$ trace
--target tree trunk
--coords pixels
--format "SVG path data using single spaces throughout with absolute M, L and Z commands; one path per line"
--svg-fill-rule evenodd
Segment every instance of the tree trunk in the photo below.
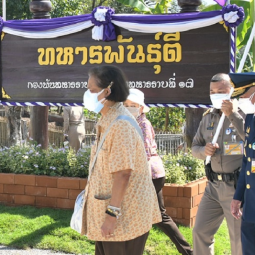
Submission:
M 169 107 L 165 107 L 166 113 L 165 126 L 165 131 L 168 131 L 169 119 Z
M 38 144 L 41 144 L 42 149 L 47 149 L 48 147 L 48 106 L 33 106 L 32 108 L 31 106 L 30 121 L 30 135 L 33 140 Z M 30 3 L 30 10 L 33 14 L 33 19 L 45 19 L 50 18 L 50 12 L 52 8 L 52 5 L 50 0 L 32 0 Z
M 191 148 L 192 142 L 197 130 L 203 114 L 205 110 L 202 108 L 187 108 L 185 109 L 186 119 L 185 138 L 185 143 L 186 141 L 187 148 Z
M 185 108 L 186 121 L 185 134 L 185 138 L 186 146 L 187 148 L 191 148 L 192 142 L 197 130 L 203 114 L 204 113 L 204 109 L 200 108 Z M 199 5 L 201 5 L 202 1 L 200 0 L 178 0 L 178 4 L 181 8 L 181 12 L 185 13 L 186 12 L 197 12 L 198 10 Z
M 7 137 L 9 137 L 8 142 L 8 146 L 20 145 L 22 140 L 21 125 L 21 111 L 22 107 L 18 106 L 14 106 L 8 107 L 10 106 L 5 106 L 5 115 L 7 119 Z
M 40 144 L 42 149 L 47 149 L 48 147 L 48 107 L 40 106 L 32 106 L 30 112 L 30 136 L 38 145 Z

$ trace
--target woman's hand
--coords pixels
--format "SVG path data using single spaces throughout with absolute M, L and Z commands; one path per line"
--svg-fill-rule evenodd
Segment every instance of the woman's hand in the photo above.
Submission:
M 110 201 L 110 205 L 119 208 L 121 208 L 121 203 L 124 197 L 125 192 L 127 188 L 131 174 L 132 169 L 128 169 L 126 170 L 122 170 L 114 173 L 113 175 L 113 179 L 112 196 Z M 101 225 L 101 230 L 102 236 L 106 238 L 110 238 L 114 236 L 114 231 L 116 227 L 117 222 L 117 218 L 106 214 L 105 220 L 102 226 Z
M 110 238 L 114 236 L 114 231 L 116 227 L 117 222 L 117 218 L 106 214 L 105 220 L 102 226 L 101 225 L 101 230 L 102 236 L 106 238 Z

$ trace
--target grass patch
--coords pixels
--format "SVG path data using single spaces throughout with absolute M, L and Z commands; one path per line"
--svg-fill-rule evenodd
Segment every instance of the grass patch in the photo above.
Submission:
M 22 249 L 36 248 L 41 249 L 48 249 L 63 252 L 77 254 L 94 254 L 94 242 L 89 240 L 85 236 L 81 236 L 69 227 L 70 219 L 72 214 L 72 210 L 65 210 L 46 208 L 37 208 L 25 206 L 23 207 L 8 207 L 0 204 L 0 244 L 14 247 Z M 179 254 L 174 245 L 168 237 L 154 226 L 151 231 L 145 247 L 144 255 L 175 255 Z M 215 246 L 215 255 L 231 255 L 230 246 L 227 226 L 225 221 L 224 221 L 215 237 L 216 241 Z M 192 229 L 186 227 L 180 226 L 180 230 L 190 244 L 192 242 Z

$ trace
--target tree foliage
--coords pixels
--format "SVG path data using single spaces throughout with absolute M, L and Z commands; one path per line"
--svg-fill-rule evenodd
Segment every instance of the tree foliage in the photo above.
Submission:
M 32 18 L 32 14 L 29 10 L 29 6 L 30 0 L 17 0 L 13 1 L 6 1 L 6 16 L 7 20 L 11 20 L 18 19 L 16 20 L 24 19 L 28 19 Z M 2 0 L 0 0 L 0 4 L 2 7 Z M 3 12 L 2 14 L 1 12 L 1 16 L 3 16 Z M 2 12 L 2 10 L 0 11 Z
M 248 54 L 243 67 L 242 72 L 253 72 L 253 55 L 251 51 Z M 236 58 L 237 67 L 238 67 L 240 63 L 243 56 L 245 47 L 242 47 L 241 49 L 237 51 Z
M 84 8 L 85 10 L 86 5 L 84 0 L 51 0 L 52 6 L 51 16 L 52 18 L 57 17 L 76 15 L 84 13 Z M 6 1 L 6 14 L 7 20 L 15 20 L 30 19 L 32 18 L 32 14 L 30 11 L 29 7 L 31 0 L 16 0 L 14 1 Z M 0 0 L 0 4 L 2 7 L 2 0 Z
M 146 114 L 147 117 L 150 121 L 156 132 L 157 131 L 165 131 L 173 133 L 182 133 L 181 129 L 184 124 L 185 120 L 185 112 L 184 108 L 176 108 L 156 107 L 151 107 L 150 112 Z
M 169 13 L 169 9 L 172 3 L 176 8 L 176 5 L 174 1 L 172 0 L 154 0 L 156 1 L 148 0 L 116 0 L 119 2 L 123 5 L 133 8 L 134 8 L 135 11 L 139 13 L 152 14 L 156 14 Z
M 52 6 L 51 17 L 53 18 L 57 17 L 72 16 L 82 14 L 84 14 L 86 10 L 89 6 L 88 5 L 89 2 L 88 1 L 80 0 L 71 0 L 73 1 L 67 0 L 51 0 Z
M 115 9 L 115 13 L 132 13 L 134 12 L 133 8 L 127 7 L 116 1 L 112 0 L 89 0 L 91 1 L 85 0 L 50 0 L 52 4 L 51 18 L 52 18 L 77 15 L 89 13 L 97 6 L 102 5 L 109 6 Z M 7 20 L 13 20 L 32 19 L 32 13 L 30 12 L 29 5 L 32 0 L 17 0 L 13 1 L 6 1 L 6 16 Z M 2 7 L 2 0 L 0 0 L 0 4 Z M 2 12 L 0 16 L 3 16 Z
M 237 27 L 237 41 L 236 39 L 238 49 L 239 49 L 244 46 L 245 46 L 250 35 L 251 29 L 251 15 L 255 15 L 251 13 L 251 5 L 253 1 L 249 0 L 231 0 L 231 4 L 235 4 L 244 8 L 245 14 L 245 18 L 243 22 Z M 201 10 L 204 12 L 205 11 L 209 11 L 220 10 L 223 8 L 217 4 L 213 5 L 211 5 Z
M 239 66 L 242 56 L 244 52 L 244 49 L 250 36 L 252 28 L 252 23 L 254 18 L 254 14 L 252 11 L 252 5 L 254 4 L 253 0 L 231 0 L 231 4 L 235 4 L 244 8 L 245 15 L 245 19 L 244 20 L 237 28 L 237 36 L 236 40 L 237 50 L 236 58 L 237 66 Z M 254 52 L 252 55 L 252 49 L 250 49 L 250 53 L 248 55 L 244 66 L 242 71 L 245 72 L 253 71 L 253 58 Z M 203 11 L 207 11 L 220 10 L 221 8 L 222 7 L 216 4 L 207 7 L 202 10 Z

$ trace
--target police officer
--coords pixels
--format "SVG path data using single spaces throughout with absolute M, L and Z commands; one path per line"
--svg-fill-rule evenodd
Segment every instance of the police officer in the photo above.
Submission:
M 247 114 L 245 122 L 245 138 L 243 162 L 242 168 L 234 197 L 231 203 L 231 211 L 234 218 L 239 219 L 242 215 L 241 231 L 241 235 L 243 255 L 255 255 L 255 183 L 255 121 L 254 117 L 255 109 L 254 105 L 255 103 L 255 72 L 252 73 L 244 73 L 230 74 L 231 79 L 235 87 L 233 97 L 239 97 L 239 107 Z M 242 202 L 243 204 L 243 213 L 240 209 Z
M 79 106 L 68 106 L 64 107 L 64 136 L 68 139 L 69 143 L 69 147 L 73 149 L 76 153 L 81 147 L 82 142 L 85 137 L 85 123 L 83 111 L 83 107 Z
M 235 191 L 234 184 L 235 174 L 241 166 L 242 162 L 242 158 L 244 134 L 244 119 L 237 109 L 237 101 L 230 101 L 231 85 L 229 75 L 221 73 L 213 76 L 210 83 L 210 98 L 214 107 L 205 112 L 193 141 L 192 146 L 192 155 L 198 158 L 205 160 L 207 156 L 211 156 L 211 166 L 207 166 L 206 174 L 207 172 L 208 183 L 198 209 L 195 225 L 193 229 L 193 251 L 194 255 L 214 255 L 214 237 L 225 216 L 229 230 L 231 245 L 231 255 L 242 255 L 240 231 L 240 222 L 232 217 L 229 205 Z M 211 143 L 222 113 L 226 116 L 216 144 Z

